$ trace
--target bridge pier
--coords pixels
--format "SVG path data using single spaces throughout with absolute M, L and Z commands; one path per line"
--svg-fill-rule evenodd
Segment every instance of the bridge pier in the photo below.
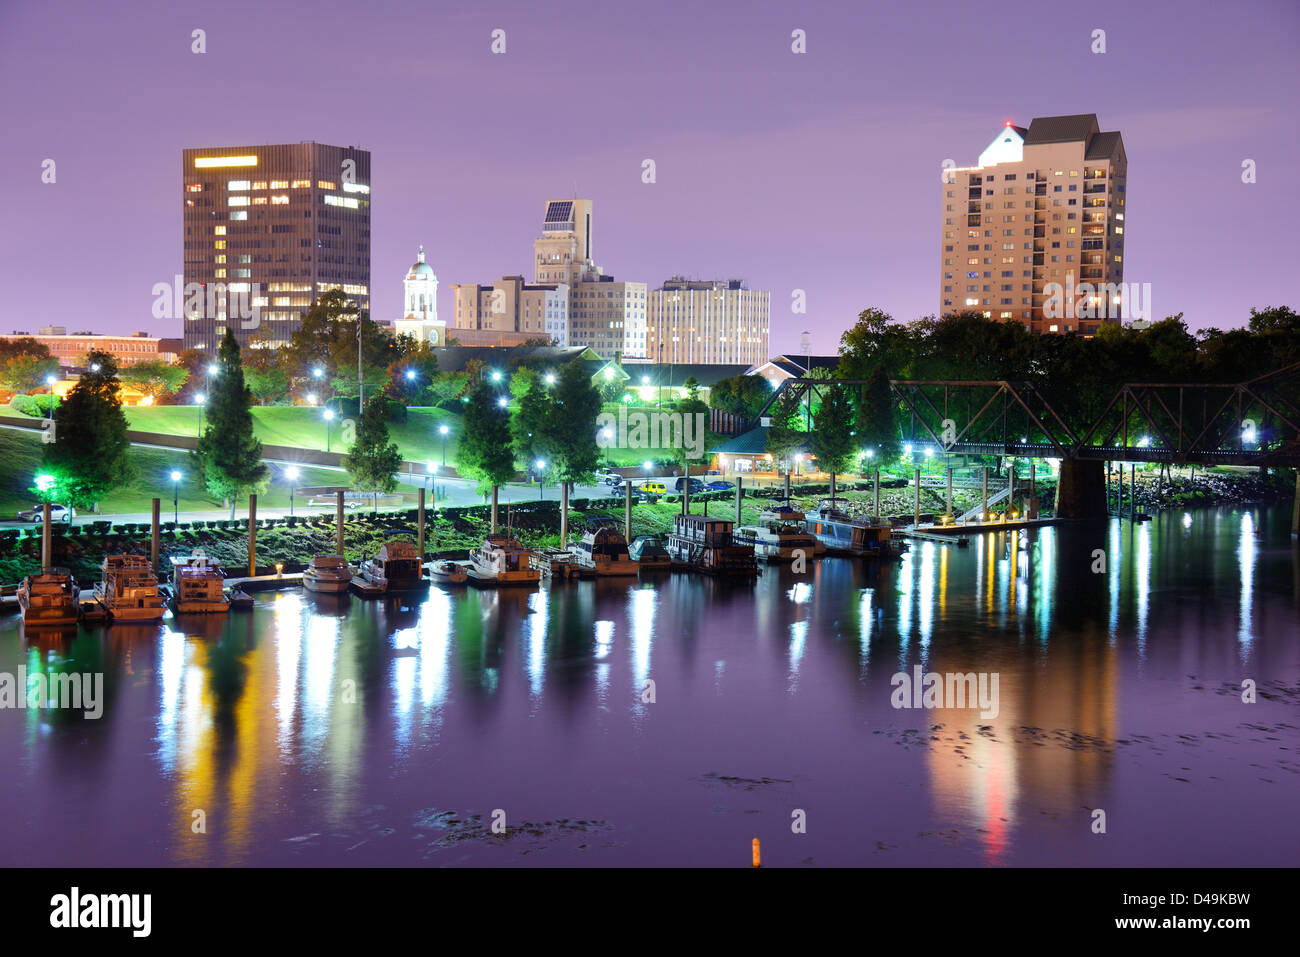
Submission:
M 1058 518 L 1075 519 L 1103 519 L 1107 517 L 1105 478 L 1103 464 L 1099 461 L 1066 458 L 1061 460 L 1056 494 L 1055 513 Z
M 1300 469 L 1297 469 L 1296 478 L 1296 493 L 1293 503 L 1293 507 L 1291 533 L 1293 538 L 1300 537 Z

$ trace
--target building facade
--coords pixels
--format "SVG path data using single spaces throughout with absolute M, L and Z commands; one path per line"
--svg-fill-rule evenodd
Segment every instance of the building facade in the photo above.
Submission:
M 109 353 L 116 359 L 120 367 L 156 360 L 175 362 L 182 348 L 182 339 L 153 337 L 144 332 L 135 332 L 125 335 L 102 335 L 89 332 L 66 333 L 66 327 L 47 326 L 39 329 L 38 334 L 33 336 L 21 331 L 16 331 L 8 335 L 0 335 L 0 339 L 11 340 L 31 338 L 48 348 L 52 357 L 65 369 L 84 368 L 86 354 L 92 350 Z
M 438 280 L 432 267 L 426 262 L 422 244 L 418 250 L 417 261 L 409 268 L 403 281 L 403 316 L 392 323 L 394 332 L 398 335 L 408 335 L 421 342 L 426 342 L 434 346 L 446 346 L 446 323 L 439 320 L 437 308 L 437 294 Z
M 693 281 L 676 275 L 649 293 L 647 311 L 647 354 L 659 363 L 739 364 L 748 366 L 764 362 L 769 358 L 770 318 L 769 292 L 748 289 L 744 280 Z
M 307 142 L 296 144 L 183 149 L 182 191 L 183 199 L 184 283 L 187 291 L 199 287 L 204 293 L 194 298 L 187 293 L 181 311 L 185 347 L 214 351 L 229 327 L 241 345 L 276 347 L 287 343 L 301 316 L 325 292 L 340 289 L 363 310 L 370 310 L 370 154 L 366 150 Z
M 1103 322 L 1119 322 L 1124 308 L 1123 274 L 1127 160 L 1120 132 L 1101 132 L 1095 114 L 1035 118 L 1027 129 L 1008 123 L 972 166 L 946 169 L 942 178 L 943 216 L 940 295 L 941 315 L 973 310 L 999 320 L 1020 322 L 1033 332 L 1077 332 L 1093 335 Z

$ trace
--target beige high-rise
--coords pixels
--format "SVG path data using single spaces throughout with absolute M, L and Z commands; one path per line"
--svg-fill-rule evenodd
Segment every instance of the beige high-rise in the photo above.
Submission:
M 1123 304 L 1123 264 L 1127 161 L 1120 132 L 1101 132 L 1095 114 L 1034 118 L 1027 129 L 1008 123 L 973 165 L 944 171 L 940 314 L 977 311 L 993 319 L 1022 322 L 1030 331 L 1095 333 L 1103 322 L 1118 322 Z
M 748 289 L 743 280 L 691 281 L 676 275 L 663 283 L 662 287 L 650 292 L 647 318 L 649 359 L 662 363 L 737 364 L 759 364 L 769 360 L 769 292 Z

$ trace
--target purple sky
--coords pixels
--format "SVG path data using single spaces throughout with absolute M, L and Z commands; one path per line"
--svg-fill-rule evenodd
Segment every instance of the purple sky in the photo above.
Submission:
M 400 312 L 401 277 L 422 242 L 439 277 L 442 318 L 450 318 L 450 284 L 531 272 L 531 247 L 546 199 L 579 195 L 595 200 L 595 259 L 618 278 L 657 284 L 675 272 L 701 278 L 740 276 L 772 294 L 772 351 L 797 351 L 801 329 L 812 330 L 814 352 L 830 352 L 861 309 L 874 304 L 905 320 L 938 310 L 941 161 L 972 164 L 1006 118 L 1025 125 L 1036 115 L 1097 112 L 1102 129 L 1122 130 L 1129 159 L 1126 281 L 1151 283 L 1156 316 L 1183 311 L 1192 327 L 1242 325 L 1252 305 L 1300 304 L 1295 290 L 1297 198 L 1300 5 L 1293 0 L 1235 2 L 959 3 L 491 3 L 388 2 L 219 3 L 0 0 L 0 82 L 10 194 L 0 232 L 1 332 L 43 325 L 180 335 L 179 322 L 151 318 L 152 286 L 181 271 L 180 151 L 184 146 L 317 141 L 372 150 L 373 314 L 388 319 Z M 791 290 L 807 290 L 808 315 L 790 314 Z M 507 30 L 507 54 L 489 53 L 490 31 Z M 1088 51 L 1094 28 L 1107 30 L 1107 54 Z M 658 183 L 640 182 L 641 160 L 656 160 Z M 207 31 L 207 54 L 189 52 L 194 28 Z M 794 28 L 807 31 L 808 53 L 789 51 Z M 57 161 L 57 184 L 39 181 L 44 158 Z M 1258 163 L 1258 183 L 1240 182 L 1245 158 Z

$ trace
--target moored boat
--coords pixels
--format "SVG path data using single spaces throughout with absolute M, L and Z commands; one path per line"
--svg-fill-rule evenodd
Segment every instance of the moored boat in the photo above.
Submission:
M 25 577 L 17 589 L 17 598 L 25 627 L 56 627 L 73 626 L 77 623 L 79 606 L 79 589 L 70 572 L 66 568 L 48 567 L 38 574 Z
M 304 588 L 312 592 L 337 594 L 348 592 L 353 576 L 353 571 L 343 555 L 318 555 L 312 558 L 303 574 L 302 580 Z
M 468 574 L 463 564 L 449 560 L 435 561 L 430 566 L 430 578 L 435 581 L 448 584 L 464 584 L 468 578 Z
M 361 575 L 367 581 L 384 588 L 386 592 L 407 591 L 427 586 L 428 580 L 424 577 L 422 564 L 413 544 L 405 541 L 390 541 L 383 545 L 376 556 L 363 562 L 361 566 Z
M 754 549 L 755 557 L 770 562 L 792 562 L 798 559 L 810 559 L 816 557 L 816 538 L 802 526 L 792 523 L 774 521 L 758 525 L 738 526 L 733 533 L 733 539 L 737 544 L 748 545 Z
M 667 538 L 666 549 L 674 567 L 721 575 L 738 576 L 756 575 L 758 571 L 753 548 L 734 542 L 732 534 L 732 523 L 726 520 L 699 515 L 679 515 L 675 516 L 673 532 Z
M 617 527 L 617 520 L 606 518 L 594 518 L 588 520 L 586 532 L 581 541 L 569 546 L 569 551 L 578 565 L 591 570 L 598 576 L 636 575 L 639 571 L 640 563 L 631 557 L 626 539 Z
M 829 554 L 857 557 L 890 558 L 900 556 L 906 545 L 892 539 L 892 525 L 872 523 L 865 515 L 853 514 L 847 500 L 829 497 L 820 502 L 817 512 L 805 518 L 805 528 L 824 545 Z
M 224 613 L 230 610 L 230 602 L 225 593 L 225 575 L 221 568 L 206 557 L 201 556 L 175 556 L 170 559 L 172 567 L 172 587 L 171 604 L 176 613 Z
M 535 585 L 540 581 L 541 571 L 533 565 L 532 557 L 535 553 L 507 534 L 489 535 L 473 554 L 467 567 L 468 579 L 471 584 L 483 586 L 504 585 Z
M 629 553 L 639 564 L 642 571 L 671 568 L 671 557 L 656 535 L 643 535 L 635 538 L 629 546 Z
M 164 599 L 159 590 L 159 582 L 145 556 L 130 554 L 106 555 L 101 567 L 101 580 L 94 588 L 95 597 L 114 621 L 144 621 L 161 619 L 165 611 Z

